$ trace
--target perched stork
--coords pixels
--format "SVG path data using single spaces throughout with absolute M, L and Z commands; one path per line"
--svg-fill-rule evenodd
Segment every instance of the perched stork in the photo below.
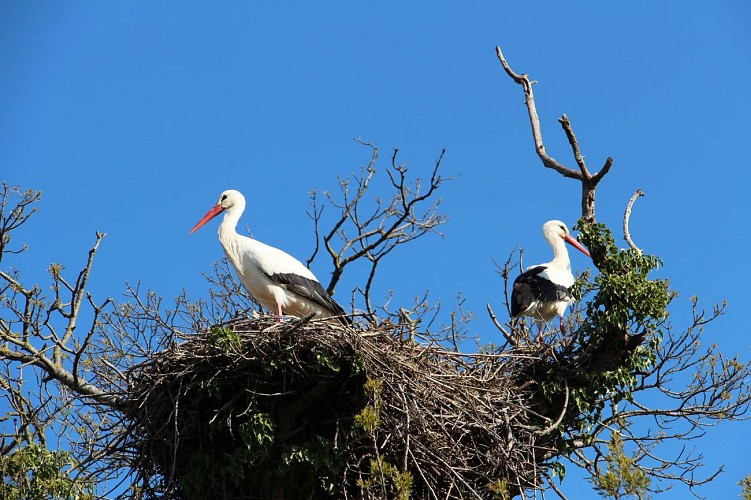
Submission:
M 311 271 L 299 261 L 283 251 L 237 233 L 236 227 L 246 205 L 245 197 L 235 189 L 222 192 L 217 202 L 191 230 L 191 234 L 222 212 L 226 212 L 219 227 L 218 234 L 225 253 L 235 270 L 241 282 L 253 298 L 269 311 L 278 315 L 280 321 L 284 313 L 300 317 L 313 313 L 322 318 L 337 316 L 342 323 L 351 323 L 350 319 L 345 317 L 343 308 L 332 299 Z
M 571 270 L 569 257 L 565 243 L 569 243 L 586 255 L 590 256 L 589 252 L 574 238 L 570 234 L 568 228 L 563 222 L 556 220 L 550 220 L 543 225 L 543 234 L 550 245 L 553 252 L 553 260 L 547 263 L 531 266 L 514 280 L 511 301 L 511 313 L 514 318 L 525 316 L 532 318 L 539 328 L 538 342 L 541 338 L 543 325 L 558 316 L 560 320 L 560 331 L 565 334 L 563 315 L 567 306 L 572 301 L 569 291 L 575 280 Z

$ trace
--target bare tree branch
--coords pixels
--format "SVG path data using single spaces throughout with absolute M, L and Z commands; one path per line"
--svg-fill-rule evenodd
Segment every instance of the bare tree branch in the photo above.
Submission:
M 0 260 L 1 262 L 5 253 L 17 254 L 26 250 L 26 246 L 24 243 L 21 248 L 15 250 L 11 250 L 7 248 L 11 241 L 11 236 L 14 230 L 26 222 L 37 210 L 36 208 L 29 208 L 41 198 L 41 192 L 28 190 L 22 193 L 19 187 L 12 187 L 3 181 L 0 193 L 0 214 L 2 214 L 0 221 Z M 12 209 L 8 210 L 8 203 L 15 203 Z
M 518 345 L 518 340 L 512 335 L 500 324 L 495 315 L 489 302 L 486 306 L 489 315 L 494 325 L 504 336 L 508 343 L 515 347 Z
M 496 47 L 496 54 L 506 73 L 518 84 L 522 86 L 525 96 L 525 104 L 527 108 L 536 151 L 544 166 L 554 170 L 566 177 L 580 181 L 582 188 L 582 217 L 591 222 L 595 221 L 595 192 L 597 185 L 610 169 L 613 162 L 612 158 L 607 159 L 602 169 L 593 175 L 588 170 L 570 121 L 564 113 L 559 120 L 570 143 L 575 160 L 579 168 L 578 172 L 565 166 L 548 154 L 544 145 L 539 119 L 534 99 L 532 87 L 535 82 L 530 80 L 527 74 L 519 74 L 513 71 L 503 55 L 500 47 Z
M 630 199 L 628 203 L 624 214 L 623 225 L 623 232 L 625 241 L 628 243 L 629 247 L 638 253 L 642 255 L 642 250 L 637 247 L 633 242 L 629 230 L 629 222 L 632 208 L 637 198 L 644 196 L 644 192 L 639 188 Z
M 370 143 L 356 139 L 361 144 L 371 149 L 371 155 L 368 164 L 362 167 L 359 173 L 347 178 L 339 178 L 339 198 L 328 192 L 324 192 L 327 202 L 339 212 L 329 231 L 323 235 L 323 246 L 331 257 L 333 265 L 332 277 L 326 289 L 332 296 L 346 268 L 357 262 L 367 261 L 369 267 L 367 284 L 361 289 L 367 314 L 373 314 L 374 310 L 370 296 L 374 277 L 381 261 L 396 248 L 431 232 L 438 232 L 438 227 L 446 222 L 446 216 L 439 211 L 441 200 L 434 197 L 445 179 L 438 173 L 445 151 L 441 152 L 433 167 L 429 180 L 424 187 L 421 177 L 410 182 L 406 165 L 397 162 L 398 149 L 394 150 L 390 166 L 384 170 L 389 181 L 391 194 L 389 198 L 374 197 L 369 199 L 372 183 L 377 181 L 376 163 L 379 156 L 377 147 Z M 308 214 L 314 222 L 316 238 L 320 237 L 320 222 L 325 206 L 319 203 L 318 193 L 315 189 L 311 194 L 311 210 Z M 308 262 L 309 266 L 318 253 L 318 243 Z
M 518 74 L 513 71 L 504 57 L 501 51 L 500 47 L 496 47 L 497 56 L 507 74 L 518 84 L 522 86 L 525 94 L 525 104 L 528 109 L 529 118 L 534 140 L 535 149 L 542 162 L 545 167 L 550 168 L 567 177 L 578 180 L 582 180 L 582 173 L 566 167 L 548 154 L 544 145 L 541 131 L 540 122 L 536 108 L 532 87 L 535 82 L 530 81 L 528 74 Z

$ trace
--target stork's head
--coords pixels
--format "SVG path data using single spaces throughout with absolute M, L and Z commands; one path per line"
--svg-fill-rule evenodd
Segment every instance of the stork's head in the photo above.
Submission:
M 210 220 L 225 210 L 236 212 L 239 219 L 239 215 L 245 209 L 245 197 L 238 190 L 227 190 L 222 192 L 217 202 L 195 226 L 190 231 L 191 234 L 196 231 Z
M 245 206 L 245 198 L 239 191 L 235 190 L 227 190 L 222 192 L 215 206 L 220 206 L 222 210 L 226 210 L 232 207 L 239 205 L 243 207 Z
M 558 239 L 562 239 L 573 246 L 586 255 L 590 256 L 589 252 L 574 238 L 571 236 L 566 224 L 558 220 L 553 220 L 546 222 L 543 226 L 543 236 L 552 244 Z

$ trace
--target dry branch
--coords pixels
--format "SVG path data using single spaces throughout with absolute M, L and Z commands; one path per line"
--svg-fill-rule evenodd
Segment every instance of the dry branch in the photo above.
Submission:
M 637 198 L 644 196 L 644 192 L 639 188 L 632 196 L 629 201 L 627 205 L 626 209 L 624 213 L 623 226 L 623 230 L 624 238 L 628 245 L 635 251 L 640 254 L 642 253 L 642 250 L 637 247 L 633 242 L 630 233 L 629 228 L 629 224 L 632 208 Z
M 574 157 L 579 169 L 575 170 L 566 166 L 548 154 L 543 142 L 540 122 L 535 103 L 532 86 L 535 82 L 530 80 L 527 74 L 519 74 L 513 71 L 503 55 L 500 47 L 496 47 L 496 54 L 506 73 L 518 84 L 522 86 L 525 96 L 525 104 L 527 108 L 536 151 L 544 166 L 554 170 L 565 177 L 580 181 L 582 188 L 582 217 L 591 222 L 595 222 L 595 191 L 598 183 L 609 171 L 614 160 L 609 156 L 600 170 L 594 174 L 590 173 L 586 165 L 570 121 L 564 113 L 559 120 L 571 146 Z
M 326 291 L 333 295 L 339 282 L 347 268 L 358 262 L 366 262 L 369 268 L 365 285 L 358 289 L 364 300 L 366 312 L 372 316 L 375 310 L 371 302 L 371 290 L 379 265 L 384 258 L 397 248 L 431 232 L 438 233 L 438 228 L 448 220 L 439 210 L 441 199 L 436 196 L 445 179 L 438 173 L 446 150 L 441 151 L 426 182 L 419 178 L 410 178 L 406 164 L 398 162 L 398 149 L 394 149 L 390 164 L 384 171 L 388 179 L 388 197 L 370 197 L 372 183 L 377 181 L 376 163 L 379 157 L 379 149 L 371 143 L 356 139 L 359 143 L 371 149 L 371 156 L 367 164 L 361 167 L 360 172 L 350 177 L 338 178 L 339 195 L 324 191 L 325 200 L 337 213 L 329 231 L 323 233 L 320 229 L 320 221 L 327 205 L 321 203 L 316 189 L 311 192 L 311 209 L 308 213 L 314 223 L 316 246 L 307 263 L 311 264 L 319 252 L 320 240 L 332 260 L 333 272 Z

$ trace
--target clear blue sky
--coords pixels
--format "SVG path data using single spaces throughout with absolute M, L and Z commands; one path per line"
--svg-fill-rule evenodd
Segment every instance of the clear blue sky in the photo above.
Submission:
M 749 293 L 749 168 L 751 52 L 751 4 L 747 2 L 498 2 L 180 2 L 14 2 L 0 1 L 0 177 L 10 183 L 44 191 L 39 214 L 19 235 L 31 249 L 12 261 L 29 281 L 46 282 L 43 272 L 53 260 L 77 273 L 98 230 L 109 233 L 98 254 L 91 290 L 97 297 L 120 297 L 127 281 L 138 281 L 170 298 L 184 288 L 197 298 L 207 293 L 202 275 L 222 254 L 213 223 L 192 236 L 187 232 L 226 188 L 239 189 L 249 200 L 244 223 L 257 238 L 305 259 L 313 246 L 311 225 L 305 213 L 310 189 L 334 189 L 337 175 L 347 175 L 367 161 L 369 152 L 351 139 L 359 136 L 380 146 L 383 167 L 395 146 L 414 174 L 427 175 L 442 147 L 447 149 L 442 172 L 459 179 L 445 185 L 443 206 L 450 219 L 443 238 L 433 237 L 391 256 L 376 285 L 380 295 L 393 288 L 404 303 L 425 291 L 451 305 L 460 290 L 477 317 L 472 330 L 484 343 L 498 339 L 483 311 L 487 301 L 501 309 L 500 280 L 490 259 L 503 260 L 518 243 L 526 248 L 526 263 L 546 261 L 550 253 L 539 232 L 543 222 L 555 217 L 573 224 L 579 213 L 579 185 L 542 168 L 534 152 L 521 90 L 504 75 L 493 51 L 500 44 L 513 67 L 541 82 L 534 88 L 549 153 L 570 165 L 574 164 L 556 119 L 564 112 L 570 116 L 591 169 L 597 170 L 609 155 L 616 164 L 598 191 L 598 219 L 619 229 L 625 203 L 638 187 L 647 192 L 634 209 L 631 230 L 637 244 L 665 260 L 664 274 L 682 295 L 672 304 L 675 326 L 686 324 L 690 295 L 699 295 L 706 306 L 728 299 L 728 314 L 705 333 L 705 342 L 749 360 L 748 309 Z M 751 423 L 722 424 L 697 443 L 710 467 L 726 464 L 726 472 L 703 492 L 710 498 L 732 498 L 738 494 L 737 482 L 751 470 Z M 572 476 L 563 485 L 571 498 L 596 498 L 589 485 Z M 312 270 L 326 283 L 329 263 L 319 258 Z M 583 270 L 588 261 L 576 254 L 573 267 Z M 685 498 L 683 489 L 657 498 Z M 345 278 L 340 291 L 357 285 Z

